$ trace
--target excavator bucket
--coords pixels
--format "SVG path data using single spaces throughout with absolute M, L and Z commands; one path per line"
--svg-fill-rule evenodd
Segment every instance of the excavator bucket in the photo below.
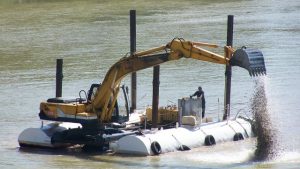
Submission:
M 230 65 L 233 66 L 238 66 L 244 68 L 249 71 L 250 76 L 256 76 L 265 75 L 266 73 L 266 69 L 263 55 L 261 51 L 257 49 L 252 49 L 244 47 L 243 47 L 240 49 L 236 50 L 233 54 L 232 58 L 230 60 Z

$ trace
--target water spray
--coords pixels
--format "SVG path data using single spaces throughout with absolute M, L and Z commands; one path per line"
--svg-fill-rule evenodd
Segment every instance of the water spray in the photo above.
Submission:
M 255 84 L 255 91 L 252 100 L 251 108 L 254 116 L 254 123 L 253 128 L 254 126 L 254 132 L 257 136 L 257 143 L 255 153 L 255 160 L 260 161 L 273 159 L 276 155 L 275 146 L 276 137 L 276 133 L 273 128 L 272 125 L 269 114 L 267 106 L 267 99 L 265 91 L 264 83 L 263 79 L 256 79 Z

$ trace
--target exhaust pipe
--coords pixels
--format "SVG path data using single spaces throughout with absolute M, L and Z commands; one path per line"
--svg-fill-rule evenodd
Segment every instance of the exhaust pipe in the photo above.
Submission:
M 249 71 L 250 76 L 255 76 L 266 75 L 266 69 L 263 55 L 261 51 L 257 49 L 254 49 L 243 47 L 242 48 L 237 50 L 234 52 L 232 57 L 229 62 L 231 66 L 238 66 L 244 68 Z

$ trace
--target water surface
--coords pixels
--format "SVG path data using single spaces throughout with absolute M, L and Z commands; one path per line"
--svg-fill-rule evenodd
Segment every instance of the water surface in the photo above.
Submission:
M 242 1 L 195 1 L 191 0 L 185 1 L 170 0 L 166 1 L 108 1 L 90 0 L 86 1 L 74 0 L 57 1 L 53 0 L 0 0 L 0 91 L 1 95 L 0 132 L 0 166 L 4 168 L 139 168 L 152 168 L 157 167 L 172 168 L 297 168 L 300 164 L 300 103 L 299 77 L 300 71 L 300 24 L 299 20 L 300 12 L 300 3 L 296 1 L 274 1 L 264 0 Z M 265 87 L 269 117 L 276 132 L 277 144 L 277 157 L 270 161 L 256 162 L 252 161 L 256 145 L 256 139 L 250 139 L 242 142 L 221 144 L 213 147 L 203 147 L 186 152 L 179 152 L 167 154 L 156 157 L 132 157 L 112 155 L 87 154 L 73 150 L 66 151 L 20 150 L 17 141 L 18 134 L 25 128 L 39 126 L 40 122 L 38 117 L 39 101 L 55 96 L 55 63 L 57 58 L 64 58 L 64 72 L 63 95 L 77 97 L 80 90 L 88 90 L 90 83 L 100 83 L 110 66 L 129 51 L 129 9 L 137 9 L 137 49 L 142 50 L 168 43 L 175 37 L 181 37 L 188 40 L 215 43 L 222 46 L 226 43 L 226 29 L 227 15 L 231 14 L 235 15 L 234 36 L 233 47 L 240 47 L 245 45 L 261 49 L 265 56 L 268 74 L 263 80 Z M 177 103 L 177 99 L 192 94 L 200 84 L 205 91 L 208 115 L 216 117 L 222 112 L 224 85 L 224 66 L 187 59 L 180 60 L 161 65 L 160 97 L 160 106 Z M 232 83 L 232 110 L 233 116 L 237 111 L 250 112 L 251 108 L 251 101 L 255 93 L 255 79 L 249 77 L 247 71 L 234 67 Z M 152 90 L 152 68 L 138 72 L 138 104 L 140 108 L 151 104 Z M 129 78 L 125 78 L 124 84 L 130 85 Z M 223 54 L 222 49 L 214 51 Z

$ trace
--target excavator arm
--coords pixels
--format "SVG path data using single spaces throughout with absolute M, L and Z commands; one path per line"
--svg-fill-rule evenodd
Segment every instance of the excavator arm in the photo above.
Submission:
M 107 73 L 101 85 L 98 89 L 92 102 L 86 107 L 86 111 L 96 113 L 98 118 L 102 122 L 110 122 L 115 103 L 116 103 L 121 81 L 125 76 L 131 73 L 170 61 L 182 58 L 188 58 L 220 64 L 228 64 L 242 67 L 248 70 L 251 75 L 265 74 L 265 67 L 263 57 L 260 51 L 254 50 L 255 56 L 243 49 L 239 49 L 237 55 L 235 51 L 229 47 L 225 46 L 225 56 L 220 55 L 201 48 L 200 46 L 212 47 L 217 48 L 217 45 L 198 42 L 185 41 L 184 39 L 176 38 L 169 43 L 167 45 L 140 52 L 135 53 L 127 57 L 122 58 L 111 67 Z

